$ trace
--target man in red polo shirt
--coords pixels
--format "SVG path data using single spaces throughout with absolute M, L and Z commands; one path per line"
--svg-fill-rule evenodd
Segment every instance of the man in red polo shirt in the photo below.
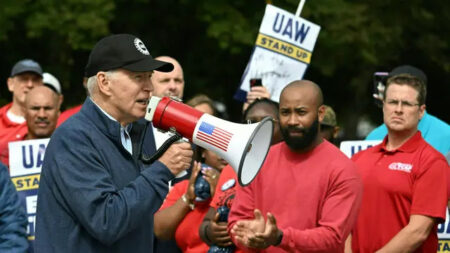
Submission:
M 27 127 L 24 116 L 25 114 L 25 99 L 28 92 L 36 86 L 43 84 L 42 77 L 42 70 L 40 65 L 34 61 L 27 58 L 16 63 L 13 67 L 10 76 L 7 81 L 8 89 L 13 95 L 12 103 L 10 103 L 0 108 L 0 161 L 7 165 L 9 164 L 9 158 L 8 143 L 12 141 L 22 140 L 27 132 Z
M 419 121 L 424 114 L 425 109 L 426 85 L 422 78 L 423 74 L 420 70 L 410 66 L 404 66 L 393 70 L 389 75 L 384 96 L 383 107 L 384 122 L 388 130 L 388 134 L 381 144 L 356 154 L 352 159 L 358 166 L 364 185 L 363 199 L 358 219 L 352 233 L 351 243 L 353 252 L 436 252 L 438 244 L 437 233 L 437 224 L 445 220 L 447 197 L 447 181 L 448 165 L 443 155 L 426 143 L 417 128 Z

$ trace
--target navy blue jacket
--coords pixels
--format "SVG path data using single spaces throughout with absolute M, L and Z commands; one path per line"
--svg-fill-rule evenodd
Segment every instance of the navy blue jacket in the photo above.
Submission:
M 168 191 L 167 182 L 174 177 L 167 167 L 158 161 L 149 166 L 143 165 L 137 158 L 139 142 L 142 136 L 143 126 L 140 122 L 134 123 L 130 134 L 133 145 L 133 157 L 122 145 L 120 135 L 120 124 L 110 119 L 88 98 L 84 104 L 80 112 L 70 118 L 55 131 L 47 147 L 42 170 L 38 196 L 35 253 L 43 252 L 47 253 L 58 252 L 151 252 L 153 245 L 153 215 L 160 207 Z M 146 145 L 154 147 L 154 136 L 148 136 Z
M 26 228 L 28 223 L 24 208 L 21 204 L 14 185 L 11 181 L 9 176 L 8 169 L 4 165 L 0 163 L 0 252 L 4 253 L 15 252 L 26 252 L 28 245 L 26 232 Z

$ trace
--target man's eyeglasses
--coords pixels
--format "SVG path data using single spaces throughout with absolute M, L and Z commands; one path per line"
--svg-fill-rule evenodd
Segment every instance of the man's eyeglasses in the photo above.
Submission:
M 408 108 L 413 108 L 415 106 L 419 106 L 419 103 L 413 103 L 408 101 L 400 100 L 390 99 L 388 99 L 384 102 L 390 107 L 396 107 L 400 105 L 400 107 Z

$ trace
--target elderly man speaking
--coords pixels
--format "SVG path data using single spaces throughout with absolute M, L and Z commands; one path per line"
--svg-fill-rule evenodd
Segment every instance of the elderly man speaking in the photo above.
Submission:
M 79 113 L 70 118 L 55 131 L 47 148 L 41 178 L 37 207 L 36 252 L 151 252 L 153 233 L 153 215 L 160 207 L 168 191 L 167 184 L 179 172 L 189 167 L 193 153 L 189 143 L 177 143 L 172 145 L 160 158 L 150 165 L 143 164 L 139 159 L 141 142 L 143 138 L 144 124 L 138 120 L 144 117 L 152 88 L 151 77 L 154 71 L 169 71 L 173 68 L 172 64 L 153 59 L 143 42 L 133 35 L 121 34 L 106 37 L 99 41 L 92 50 L 86 68 L 89 95 Z M 145 143 L 150 145 L 154 147 L 154 143 Z

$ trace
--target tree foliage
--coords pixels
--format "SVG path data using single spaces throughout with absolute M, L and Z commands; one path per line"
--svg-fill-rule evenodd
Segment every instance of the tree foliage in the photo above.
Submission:
M 13 64 L 21 58 L 33 58 L 40 62 L 46 70 L 56 75 L 62 83 L 65 95 L 65 107 L 79 103 L 85 98 L 81 83 L 89 51 L 98 39 L 110 33 L 132 33 L 143 39 L 153 55 L 170 55 L 180 60 L 186 74 L 186 97 L 202 92 L 227 104 L 233 120 L 238 120 L 240 105 L 231 98 L 238 85 L 253 48 L 267 1 L 223 0 L 208 1 L 168 0 L 163 1 L 147 0 L 126 1 L 122 0 L 109 1 L 105 0 L 42 0 L 38 1 L 22 0 L 2 0 L 0 6 L 0 49 L 2 53 L 0 74 L 4 82 Z M 372 76 L 375 71 L 387 71 L 400 64 L 412 64 L 424 70 L 429 76 L 429 98 L 427 103 L 430 112 L 448 121 L 448 101 L 442 96 L 450 94 L 450 48 L 450 4 L 447 0 L 419 1 L 369 0 L 365 1 L 347 0 L 308 0 L 300 16 L 321 26 L 321 31 L 305 78 L 315 81 L 323 88 L 325 101 L 337 110 L 339 123 L 346 128 L 347 137 L 354 138 L 356 123 L 363 114 L 377 123 L 381 123 L 381 114 L 371 98 Z M 273 4 L 294 13 L 298 4 L 297 0 L 272 0 Z M 11 100 L 5 84 L 0 90 L 2 104 Z

